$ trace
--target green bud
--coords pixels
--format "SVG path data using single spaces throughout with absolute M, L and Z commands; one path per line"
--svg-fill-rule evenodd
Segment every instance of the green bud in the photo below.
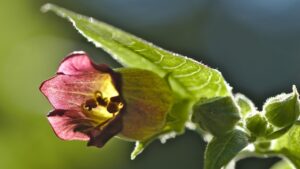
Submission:
M 270 141 L 260 141 L 262 142 L 258 142 L 254 143 L 256 150 L 256 151 L 263 152 L 270 149 L 271 143 Z
M 245 122 L 246 124 L 246 128 L 252 133 L 250 134 L 257 137 L 264 136 L 266 134 L 267 128 L 267 120 L 259 114 L 257 113 L 258 114 L 254 114 L 247 117 Z
M 219 136 L 224 135 L 233 130 L 233 129 L 240 118 L 239 114 L 239 110 L 237 106 L 234 102 L 232 98 L 233 97 L 228 96 L 226 97 L 218 97 L 202 102 L 201 101 L 196 104 L 195 105 L 193 109 L 194 109 L 194 113 L 192 117 L 192 121 L 198 124 L 204 130 L 209 132 L 213 135 L 215 136 Z
M 273 125 L 280 128 L 289 126 L 295 122 L 298 118 L 300 113 L 299 105 L 299 101 L 298 97 L 299 97 L 297 90 L 295 86 L 293 86 L 293 92 L 289 94 L 281 94 L 269 99 L 268 99 L 263 108 L 266 117 L 269 122 Z
M 122 76 L 121 87 L 122 94 L 125 101 L 125 111 L 123 117 L 123 128 L 119 136 L 122 138 L 141 141 L 146 140 L 161 132 L 165 125 L 168 112 L 169 112 L 173 104 L 173 98 L 172 93 L 168 84 L 164 79 L 160 77 L 156 74 L 150 71 L 146 70 L 131 68 L 116 69 Z
M 240 108 L 241 115 L 244 119 L 249 113 L 256 111 L 256 108 L 251 100 L 244 95 L 240 93 L 236 93 L 238 94 L 235 94 L 235 100 L 238 105 Z

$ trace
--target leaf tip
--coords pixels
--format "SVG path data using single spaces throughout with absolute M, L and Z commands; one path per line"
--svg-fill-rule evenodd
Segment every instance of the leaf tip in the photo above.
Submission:
M 132 153 L 131 154 L 130 159 L 133 160 L 140 154 L 141 154 L 144 149 L 144 146 L 141 142 L 137 141 L 134 149 Z
M 41 7 L 41 12 L 45 13 L 51 11 L 55 13 L 57 15 L 63 18 L 67 17 L 66 14 L 66 13 L 70 13 L 71 12 L 67 10 L 54 4 L 48 3 L 47 3 Z
M 296 85 L 293 85 L 292 88 L 294 94 L 298 97 L 299 95 Z
M 136 155 L 132 153 L 131 154 L 130 159 L 133 160 L 136 158 Z
M 135 159 L 137 155 L 138 154 L 134 154 L 132 153 L 130 157 L 131 160 L 135 160 Z
M 54 5 L 50 3 L 48 3 L 44 4 L 41 8 L 41 12 L 45 13 L 52 9 L 54 6 Z

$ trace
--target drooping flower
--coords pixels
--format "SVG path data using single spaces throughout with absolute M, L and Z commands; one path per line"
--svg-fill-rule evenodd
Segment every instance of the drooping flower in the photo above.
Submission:
M 171 93 L 167 84 L 162 79 L 152 72 L 143 70 L 135 69 L 121 70 L 117 72 L 112 70 L 108 66 L 103 64 L 97 65 L 90 60 L 86 53 L 82 52 L 74 52 L 64 59 L 58 69 L 56 76 L 42 83 L 40 89 L 55 109 L 48 114 L 48 119 L 54 131 L 58 137 L 64 140 L 81 140 L 88 141 L 88 145 L 93 146 L 101 147 L 111 138 L 116 135 L 132 140 L 143 140 L 152 136 L 164 127 L 166 116 L 172 104 L 172 100 Z
M 54 107 L 53 111 L 48 114 L 48 119 L 58 137 L 64 140 L 89 140 L 89 145 L 101 147 L 112 137 L 122 130 L 122 112 L 124 105 L 124 101 L 122 100 L 120 88 L 120 75 L 109 68 L 105 65 L 97 65 L 92 62 L 84 52 L 78 52 L 70 54 L 66 59 L 65 58 L 59 67 L 56 76 L 46 81 L 41 85 L 40 89 Z

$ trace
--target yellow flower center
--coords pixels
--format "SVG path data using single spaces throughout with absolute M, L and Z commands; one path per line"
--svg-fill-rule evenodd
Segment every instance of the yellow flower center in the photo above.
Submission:
M 93 122 L 95 126 L 99 126 L 101 129 L 101 127 L 106 125 L 107 124 L 120 112 L 124 105 L 123 104 L 121 99 L 119 95 L 110 97 L 104 97 L 104 96 L 101 91 L 96 91 L 93 98 L 88 100 L 84 103 L 82 107 L 83 111 L 87 117 L 89 117 L 92 122 Z

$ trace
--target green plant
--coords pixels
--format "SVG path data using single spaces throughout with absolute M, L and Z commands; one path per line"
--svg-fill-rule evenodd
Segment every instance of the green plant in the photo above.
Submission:
M 194 60 L 165 50 L 110 25 L 89 17 L 83 16 L 51 4 L 43 6 L 43 11 L 53 11 L 58 15 L 69 20 L 78 31 L 91 42 L 108 53 L 126 68 L 114 70 L 121 75 L 124 83 L 129 86 L 121 89 L 120 93 L 125 93 L 123 99 L 132 97 L 133 92 L 126 93 L 128 88 L 133 87 L 138 92 L 144 92 L 144 94 L 135 96 L 141 100 L 145 99 L 145 109 L 153 104 L 159 104 L 153 100 L 152 96 L 142 88 L 151 82 L 160 94 L 154 95 L 158 98 L 165 95 L 165 110 L 160 106 L 156 109 L 167 115 L 160 119 L 159 124 L 163 123 L 162 127 L 158 127 L 145 137 L 126 138 L 136 141 L 136 146 L 131 155 L 132 160 L 139 154 L 155 139 L 161 139 L 164 143 L 166 139 L 183 134 L 187 125 L 202 135 L 208 143 L 205 154 L 205 169 L 234 168 L 234 163 L 243 158 L 254 156 L 275 156 L 284 157 L 280 164 L 276 164 L 274 168 L 282 167 L 290 168 L 295 167 L 300 169 L 300 150 L 297 143 L 300 138 L 299 105 L 299 93 L 294 85 L 292 93 L 284 93 L 268 99 L 261 110 L 258 110 L 248 98 L 242 94 L 233 94 L 232 89 L 225 80 L 220 72 Z M 131 79 L 137 75 L 145 78 L 139 78 L 139 84 Z M 156 118 L 158 114 L 154 113 L 150 118 Z M 94 133 L 89 135 L 91 139 L 96 137 Z M 156 85 L 156 83 L 164 84 L 168 85 Z M 148 119 L 138 119 L 144 121 Z M 121 130 L 114 133 L 118 134 Z

